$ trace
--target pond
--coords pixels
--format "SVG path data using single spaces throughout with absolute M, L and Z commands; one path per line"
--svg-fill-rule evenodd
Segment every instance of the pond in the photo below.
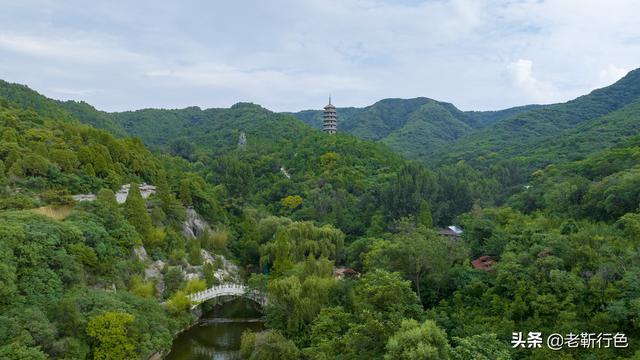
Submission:
M 239 354 L 241 335 L 246 330 L 259 331 L 264 329 L 264 323 L 255 303 L 245 299 L 236 299 L 220 305 L 215 305 L 212 310 L 204 314 L 197 324 L 182 333 L 174 340 L 171 351 L 165 359 L 170 360 L 231 360 L 240 359 Z

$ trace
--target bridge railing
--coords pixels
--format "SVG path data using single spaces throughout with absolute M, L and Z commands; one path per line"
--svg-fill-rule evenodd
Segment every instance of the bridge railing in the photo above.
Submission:
M 221 296 L 245 296 L 262 304 L 266 304 L 266 297 L 261 293 L 256 290 L 249 290 L 244 284 L 232 283 L 228 283 L 215 286 L 193 294 L 188 296 L 191 302 L 198 303 Z

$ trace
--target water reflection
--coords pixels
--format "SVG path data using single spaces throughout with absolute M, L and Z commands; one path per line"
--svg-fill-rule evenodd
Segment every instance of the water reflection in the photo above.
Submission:
M 244 299 L 238 299 L 222 305 L 218 305 L 201 319 L 197 325 L 182 333 L 175 339 L 171 351 L 165 360 L 233 360 L 240 359 L 238 352 L 242 333 L 248 329 L 255 331 L 263 330 L 264 324 L 260 318 L 261 314 L 256 309 L 255 303 Z

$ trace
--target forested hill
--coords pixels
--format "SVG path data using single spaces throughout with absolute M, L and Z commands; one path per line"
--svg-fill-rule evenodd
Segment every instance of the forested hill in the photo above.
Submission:
M 66 101 L 62 101 L 50 99 L 29 88 L 25 85 L 10 83 L 0 79 L 0 97 L 9 100 L 18 106 L 36 111 L 38 114 L 59 120 L 63 120 L 80 119 L 84 122 L 97 128 L 104 129 L 118 136 L 124 136 L 125 132 L 112 119 L 109 114 L 98 110 L 84 102 Z
M 582 156 L 612 145 L 620 138 L 629 136 L 640 130 L 640 123 L 632 120 L 640 115 L 633 104 L 640 99 L 640 68 L 631 72 L 615 83 L 565 103 L 551 105 L 513 115 L 449 144 L 446 148 L 441 148 L 436 156 L 443 164 L 463 159 L 467 160 L 484 161 L 490 158 L 505 158 L 528 157 L 531 162 L 541 164 L 559 160 L 556 153 L 542 154 L 550 146 L 556 148 L 564 146 L 563 157 L 570 158 L 578 153 Z M 570 146 L 576 141 L 584 141 L 589 138 L 596 140 L 591 150 L 588 144 L 578 144 L 581 150 L 574 150 L 576 154 L 571 154 Z M 533 150 L 537 155 L 529 157 Z M 607 134 L 603 137 L 599 137 L 602 132 Z
M 487 168 L 505 159 L 517 159 L 527 163 L 530 168 L 560 161 L 568 161 L 580 158 L 613 145 L 620 139 L 633 135 L 640 130 L 640 121 L 635 120 L 640 116 L 636 103 L 640 98 L 640 70 L 634 70 L 616 83 L 565 103 L 546 105 L 529 105 L 497 111 L 460 111 L 454 105 L 425 98 L 405 99 L 386 99 L 364 108 L 338 108 L 338 126 L 339 130 L 367 139 L 383 142 L 407 158 L 420 160 L 432 167 L 454 164 L 460 160 L 469 161 L 474 167 Z M 318 128 L 322 126 L 322 110 L 307 110 L 293 114 L 304 122 Z
M 209 109 L 203 110 L 198 107 L 192 107 L 176 110 L 150 109 L 110 114 L 115 122 L 125 130 L 127 134 L 141 138 L 148 146 L 177 150 L 181 143 L 189 142 L 201 149 L 206 148 L 207 155 L 220 155 L 237 148 L 239 137 L 244 132 L 249 144 L 259 143 L 270 146 L 282 141 L 291 141 L 310 132 L 311 128 L 291 116 L 271 112 L 258 105 L 247 103 L 238 103 L 228 109 Z
M 410 99 L 385 99 L 363 108 L 338 108 L 339 130 L 366 139 L 381 141 L 408 158 L 415 159 L 421 159 L 431 156 L 436 149 L 444 147 L 460 138 L 481 128 L 489 126 L 507 117 L 538 107 L 534 105 L 513 108 L 497 111 L 461 111 L 451 104 L 434 100 L 427 98 L 421 97 Z M 293 114 L 307 124 L 318 128 L 322 127 L 322 110 L 306 110 Z
M 267 331 L 242 336 L 241 353 L 247 359 L 405 359 L 433 355 L 443 359 L 633 359 L 640 353 L 640 258 L 638 254 L 640 179 L 640 142 L 637 137 L 621 138 L 637 132 L 635 119 L 640 103 L 632 100 L 633 80 L 622 93 L 602 91 L 577 100 L 583 105 L 552 106 L 528 111 L 532 114 L 557 114 L 569 142 L 541 143 L 530 154 L 542 160 L 558 153 L 564 162 L 532 170 L 531 159 L 512 159 L 513 152 L 498 152 L 428 170 L 421 162 L 405 160 L 383 144 L 342 133 L 327 136 L 289 115 L 274 113 L 253 104 L 238 104 L 229 109 L 145 110 L 115 114 L 101 113 L 85 103 L 51 101 L 24 86 L 2 83 L 0 101 L 0 359 L 141 359 L 170 347 L 173 336 L 197 319 L 187 296 L 222 282 L 241 281 L 266 293 L 270 302 L 264 307 Z M 512 332 L 534 330 L 544 333 L 620 332 L 629 337 L 629 347 L 600 349 L 567 348 L 560 351 L 511 347 Z M 468 114 L 429 100 L 419 100 L 415 111 L 435 111 L 466 129 L 504 127 L 526 113 Z M 439 236 L 437 228 L 455 223 L 465 230 L 458 238 Z M 344 265 L 362 274 L 340 280 L 333 271 Z M 157 192 L 144 198 L 137 183 L 155 184 Z M 121 205 L 113 193 L 130 183 L 128 197 Z M 584 147 L 595 154 L 576 161 L 576 152 Z M 581 111 L 607 114 L 582 121 Z M 205 224 L 198 233 L 184 229 L 194 223 Z M 138 138 L 118 137 L 93 125 Z M 95 195 L 93 201 L 78 201 L 77 195 Z M 247 142 L 238 142 L 242 131 Z

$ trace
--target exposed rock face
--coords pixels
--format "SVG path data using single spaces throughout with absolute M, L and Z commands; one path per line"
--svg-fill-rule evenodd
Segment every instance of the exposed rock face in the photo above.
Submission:
M 144 199 L 148 198 L 151 195 L 156 193 L 156 187 L 145 183 L 138 186 L 142 197 Z M 125 202 L 128 196 L 128 193 L 130 188 L 130 184 L 124 184 L 121 188 L 116 194 L 116 201 L 121 204 Z
M 214 276 L 220 283 L 229 282 L 240 282 L 241 280 L 238 267 L 222 255 L 215 254 L 201 248 L 201 256 L 203 265 L 194 266 L 189 264 L 185 261 L 175 266 L 181 270 L 186 281 L 205 278 L 203 269 L 205 264 L 211 264 L 215 266 L 215 271 Z M 148 255 L 144 246 L 138 246 L 133 249 L 133 253 L 136 258 L 146 264 L 144 275 L 145 281 L 154 281 L 156 285 L 156 293 L 160 296 L 164 293 L 165 289 L 164 276 L 162 272 L 167 264 L 161 260 L 157 260 L 152 262 L 152 258 Z M 207 222 L 193 209 L 189 208 L 187 211 L 187 218 L 183 225 L 183 233 L 186 237 L 194 239 L 203 235 L 211 229 Z
M 76 202 L 87 201 L 95 201 L 96 199 L 96 195 L 92 194 L 79 194 L 75 195 L 72 195 L 73 200 L 78 201 Z
M 162 274 L 162 270 L 166 264 L 162 260 L 157 260 L 150 264 L 145 270 L 145 281 L 151 280 L 155 280 L 156 284 L 155 287 L 156 293 L 160 296 L 164 293 L 165 289 L 164 278 Z
M 148 256 L 144 247 L 145 246 L 138 246 L 134 248 L 134 254 L 138 260 L 145 262 L 148 258 Z
M 121 187 L 121 189 L 115 194 L 116 200 L 120 205 L 126 201 L 130 187 L 130 184 L 126 184 Z M 144 183 L 139 186 L 141 196 L 145 199 L 151 195 L 156 193 L 156 187 L 145 183 Z M 73 199 L 78 202 L 83 201 L 96 201 L 96 194 L 77 194 L 72 196 Z
M 239 281 L 239 270 L 237 266 L 228 260 L 222 255 L 212 254 L 205 250 L 201 248 L 201 256 L 203 260 L 203 264 L 216 264 L 220 267 L 215 271 L 214 277 L 220 282 L 224 282 L 225 280 L 234 281 Z
M 187 217 L 183 224 L 183 235 L 188 238 L 194 239 L 200 237 L 205 233 L 210 231 L 210 228 L 206 221 L 192 208 L 188 208 L 186 212 Z

